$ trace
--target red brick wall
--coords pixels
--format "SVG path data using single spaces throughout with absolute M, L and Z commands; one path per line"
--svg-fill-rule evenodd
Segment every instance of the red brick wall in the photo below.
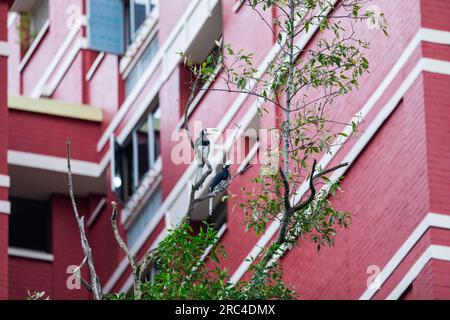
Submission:
M 12 110 L 10 113 L 9 130 L 9 149 L 14 150 L 56 156 L 66 158 L 66 140 L 68 137 L 71 141 L 71 157 L 78 160 L 97 161 L 97 155 L 93 141 L 97 140 L 100 134 L 100 124 L 96 122 L 87 121 L 58 117 L 35 113 Z
M 47 296 L 53 299 L 53 284 L 51 280 L 52 278 L 52 263 L 50 262 L 14 257 L 9 257 L 9 280 L 10 284 L 9 291 L 9 299 L 24 300 L 28 295 L 28 291 L 32 292 L 38 292 L 45 291 Z
M 416 279 L 413 282 L 406 290 L 404 294 L 401 298 L 403 300 L 426 300 L 433 299 L 433 263 L 430 261 L 420 273 Z
M 407 300 L 427 300 L 431 299 L 448 300 L 450 295 L 450 262 L 446 261 L 432 259 L 428 262 L 423 270 L 419 274 L 407 290 L 402 299 Z
M 430 188 L 430 210 L 435 212 L 444 213 L 450 213 L 450 207 L 449 187 L 450 175 L 450 110 L 450 102 L 448 90 L 450 86 L 450 76 L 429 73 L 425 73 L 424 77 L 425 101 L 426 106 L 425 110 L 427 134 L 427 146 L 428 168 L 429 172 L 428 176 Z
M 71 265 L 79 265 L 82 261 L 84 257 L 82 252 L 79 232 L 71 205 L 70 200 L 67 196 L 59 195 L 54 195 L 51 200 L 52 204 L 52 225 L 53 231 L 52 246 L 54 257 L 52 278 L 53 288 L 53 299 L 88 299 L 88 292 L 82 288 L 79 290 L 69 290 L 66 285 L 67 277 L 68 279 L 67 268 Z M 77 199 L 78 208 L 80 215 L 87 216 L 88 212 L 86 200 L 81 199 Z M 87 279 L 85 273 L 83 273 L 86 280 Z M 85 271 L 86 266 L 82 268 Z
M 450 262 L 446 261 L 436 260 L 431 261 L 433 268 L 433 285 L 434 283 L 433 291 L 434 299 L 449 300 L 450 294 Z
M 124 254 L 118 246 L 113 233 L 111 223 L 111 207 L 110 203 L 112 199 L 112 195 L 110 195 L 101 211 L 90 227 L 87 227 L 88 233 L 88 239 L 90 242 L 95 262 L 98 267 L 97 273 L 100 279 L 101 285 L 105 284 L 116 268 Z M 91 196 L 89 210 L 91 214 L 96 206 L 97 206 L 99 198 L 98 196 Z

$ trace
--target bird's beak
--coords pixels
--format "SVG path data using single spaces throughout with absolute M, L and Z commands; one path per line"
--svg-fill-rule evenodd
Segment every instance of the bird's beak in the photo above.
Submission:
M 206 130 L 206 134 L 209 135 L 214 135 L 219 133 L 219 130 L 215 128 L 207 128 Z

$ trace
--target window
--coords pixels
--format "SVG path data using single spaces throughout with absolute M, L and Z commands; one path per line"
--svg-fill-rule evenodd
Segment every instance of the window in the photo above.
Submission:
M 131 248 L 133 248 L 137 242 L 144 230 L 156 213 L 160 207 L 162 202 L 162 190 L 159 185 L 153 192 L 153 193 L 145 206 L 135 219 L 130 227 L 129 227 L 127 235 L 128 245 Z
M 158 51 L 158 36 L 156 33 L 150 42 L 134 65 L 129 72 L 126 77 L 125 82 L 125 93 L 127 97 L 130 93 L 155 57 Z
M 20 22 L 19 29 L 19 36 L 21 45 L 21 49 L 22 55 L 30 48 L 31 44 L 44 26 L 49 17 L 49 7 L 48 0 L 36 0 L 32 6 L 26 11 L 21 12 Z
M 120 198 L 123 202 L 127 202 L 139 185 L 142 179 L 150 169 L 154 167 L 157 160 L 160 154 L 160 130 L 159 126 L 160 120 L 160 109 L 157 107 L 154 111 L 147 113 L 133 130 L 124 144 L 120 146 L 115 146 L 114 177 L 114 186 Z
M 139 29 L 149 14 L 155 9 L 156 5 L 156 0 L 130 0 L 126 2 L 125 10 L 126 32 L 126 40 L 128 45 L 132 43 L 135 38 L 137 34 Z
M 47 252 L 51 252 L 51 210 L 49 201 L 42 201 L 16 197 L 10 197 L 12 212 L 9 219 L 9 246 L 14 247 L 40 251 Z

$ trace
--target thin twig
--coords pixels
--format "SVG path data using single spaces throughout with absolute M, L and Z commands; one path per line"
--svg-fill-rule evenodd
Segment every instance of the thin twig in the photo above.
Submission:
M 73 210 L 78 226 L 80 234 L 81 240 L 81 244 L 84 254 L 87 259 L 90 275 L 91 281 L 90 286 L 95 300 L 101 300 L 103 297 L 103 293 L 100 284 L 99 279 L 95 270 L 94 262 L 91 248 L 87 239 L 84 226 L 84 217 L 80 217 L 77 206 L 74 194 L 72 176 L 70 157 L 70 140 L 66 140 L 66 145 L 67 166 L 68 174 L 68 184 L 70 197 Z
M 140 275 L 141 277 L 139 265 L 137 264 L 134 256 L 131 252 L 128 247 L 125 243 L 118 229 L 117 222 L 117 216 L 118 212 L 117 203 L 114 201 L 111 202 L 112 207 L 112 211 L 111 220 L 113 232 L 117 241 L 119 245 L 125 253 L 128 259 L 130 265 L 132 269 L 134 282 L 134 295 L 136 299 L 140 299 L 142 295 L 141 288 L 141 280 Z

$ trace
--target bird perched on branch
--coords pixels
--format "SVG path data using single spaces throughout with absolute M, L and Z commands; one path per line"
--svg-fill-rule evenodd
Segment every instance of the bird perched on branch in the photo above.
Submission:
M 211 194 L 219 192 L 224 190 L 230 176 L 229 168 L 232 162 L 228 161 L 223 165 L 223 166 L 222 170 L 215 175 L 209 187 L 209 194 Z M 209 215 L 211 215 L 212 211 L 213 197 L 210 197 L 209 202 Z
M 214 128 L 206 128 L 201 131 L 199 136 L 196 140 L 194 145 L 195 151 L 195 156 L 197 164 L 196 172 L 195 177 L 195 184 L 197 184 L 200 180 L 202 176 L 205 163 L 204 159 L 208 158 L 210 151 L 210 141 L 208 136 L 218 133 L 218 130 Z M 202 186 L 200 184 L 200 189 Z

